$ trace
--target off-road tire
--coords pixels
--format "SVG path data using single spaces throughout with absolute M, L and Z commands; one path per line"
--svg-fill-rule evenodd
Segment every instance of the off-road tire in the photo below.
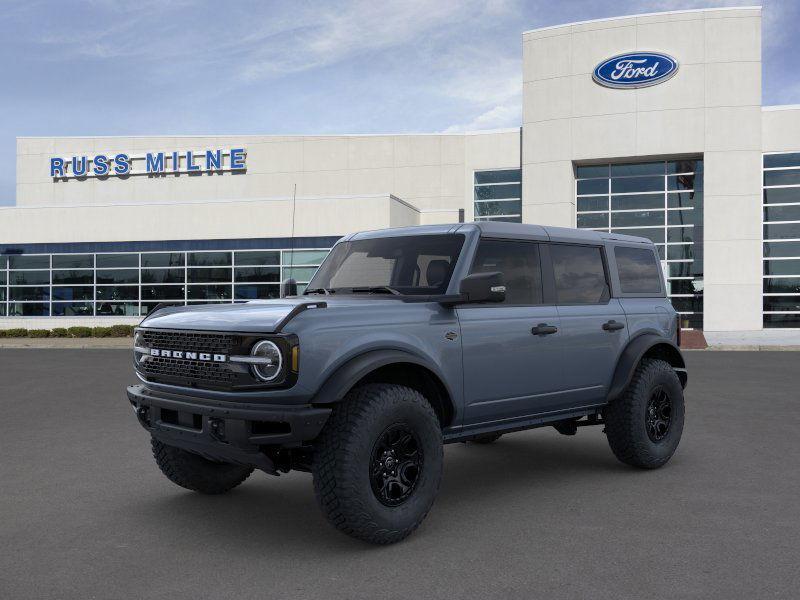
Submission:
M 243 482 L 253 471 L 252 467 L 220 462 L 213 462 L 191 452 L 165 444 L 151 437 L 152 451 L 157 464 L 164 475 L 171 481 L 177 485 L 190 490 L 209 495 L 221 494 L 229 491 Z
M 441 425 L 429 402 L 418 392 L 405 386 L 386 384 L 368 384 L 354 389 L 336 406 L 315 445 L 312 470 L 315 494 L 323 513 L 330 523 L 345 534 L 374 544 L 388 544 L 400 541 L 413 532 L 426 517 L 438 492 L 441 479 L 443 456 Z M 406 427 L 415 435 L 422 462 L 409 497 L 397 506 L 388 506 L 381 502 L 373 488 L 370 469 L 374 466 L 374 452 L 383 436 L 394 427 Z
M 469 441 L 476 444 L 480 444 L 484 445 L 493 443 L 502 437 L 503 433 L 487 433 L 478 435 L 470 439 Z
M 623 463 L 642 468 L 653 469 L 663 466 L 671 458 L 678 446 L 683 430 L 685 409 L 683 391 L 680 381 L 672 367 L 666 361 L 655 359 L 643 359 L 637 367 L 630 383 L 623 394 L 604 409 L 605 431 L 610 447 L 617 458 Z M 647 433 L 646 415 L 651 397 L 659 388 L 668 394 L 671 405 L 669 426 L 663 439 L 654 442 Z

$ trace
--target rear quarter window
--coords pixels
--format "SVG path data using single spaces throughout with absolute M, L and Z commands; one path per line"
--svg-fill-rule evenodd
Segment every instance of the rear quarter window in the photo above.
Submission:
M 614 252 L 622 294 L 645 294 L 662 295 L 661 276 L 659 265 L 651 248 L 616 247 Z

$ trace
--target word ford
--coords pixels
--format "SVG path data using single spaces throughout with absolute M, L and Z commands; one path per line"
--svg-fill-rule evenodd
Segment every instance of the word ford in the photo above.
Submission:
M 651 67 L 636 67 L 633 65 L 646 63 L 648 59 L 625 59 L 616 63 L 616 68 L 609 76 L 614 80 L 618 80 L 622 78 L 627 79 L 631 79 L 639 77 L 645 77 L 650 78 L 656 76 L 658 72 L 659 62 L 655 62 Z

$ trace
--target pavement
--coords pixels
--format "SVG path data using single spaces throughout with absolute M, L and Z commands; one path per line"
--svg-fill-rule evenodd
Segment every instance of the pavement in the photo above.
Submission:
M 582 428 L 575 437 L 564 437 L 549 428 L 512 434 L 489 446 L 458 444 L 446 447 L 444 479 L 439 497 L 423 526 L 403 544 L 377 548 L 339 534 L 324 521 L 315 503 L 309 474 L 294 473 L 276 478 L 257 473 L 227 496 L 205 497 L 177 488 L 160 474 L 151 458 L 147 435 L 136 422 L 123 392 L 133 380 L 128 350 L 46 350 L 0 348 L 0 457 L 0 598 L 116 599 L 251 598 L 599 599 L 798 598 L 800 582 L 800 477 L 796 476 L 800 446 L 800 401 L 797 354 L 788 352 L 688 352 L 687 416 L 683 440 L 671 462 L 659 471 L 639 471 L 615 460 L 599 427 Z

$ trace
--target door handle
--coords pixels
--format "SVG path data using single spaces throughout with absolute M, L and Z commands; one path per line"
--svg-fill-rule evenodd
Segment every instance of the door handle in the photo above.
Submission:
M 602 325 L 602 329 L 606 331 L 614 331 L 624 329 L 625 325 L 612 319 Z
M 531 333 L 534 335 L 547 335 L 556 333 L 558 330 L 557 326 L 548 325 L 544 323 L 541 323 L 531 329 Z

